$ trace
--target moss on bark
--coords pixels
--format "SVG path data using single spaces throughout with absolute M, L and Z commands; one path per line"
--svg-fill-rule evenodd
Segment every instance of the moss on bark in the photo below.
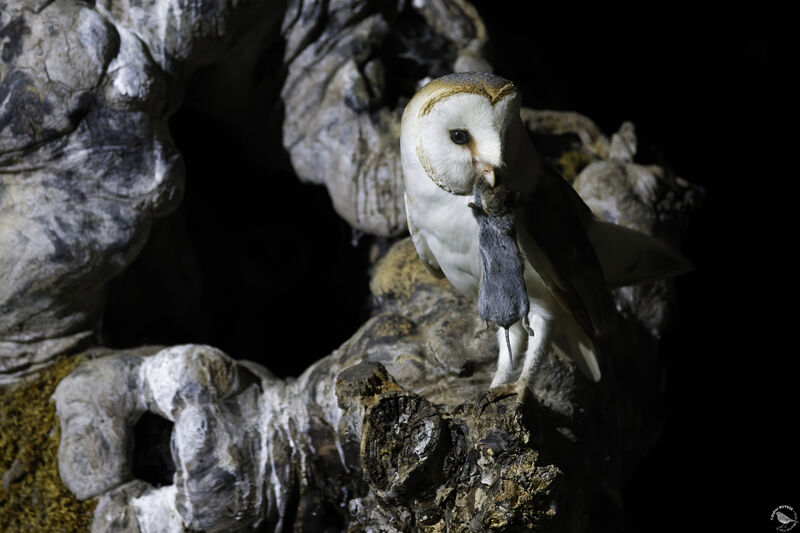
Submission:
M 54 404 L 50 399 L 59 381 L 73 370 L 86 356 L 73 356 L 60 359 L 35 377 L 16 384 L 0 387 L 0 475 L 2 479 L 0 486 L 0 531 L 8 533 L 27 531 L 85 532 L 89 530 L 96 502 L 92 499 L 80 503 L 63 484 L 59 476 L 57 462 L 60 430 Z

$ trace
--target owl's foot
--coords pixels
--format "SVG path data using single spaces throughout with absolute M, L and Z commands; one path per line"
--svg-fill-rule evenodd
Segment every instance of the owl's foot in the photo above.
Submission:
M 520 417 L 529 409 L 538 409 L 541 405 L 532 388 L 526 380 L 521 379 L 512 385 L 514 385 L 516 396 L 515 405 L 513 411 L 513 417 Z
M 517 388 L 516 383 L 505 383 L 491 388 L 481 393 L 475 403 L 473 411 L 476 416 L 481 416 L 488 407 L 492 404 L 495 404 L 506 398 L 517 394 Z M 506 406 L 501 406 L 504 411 Z
M 523 380 L 512 383 L 507 383 L 493 387 L 481 393 L 478 397 L 473 408 L 473 414 L 476 416 L 482 416 L 486 410 L 493 406 L 497 414 L 504 415 L 510 411 L 511 418 L 517 418 L 522 419 L 526 413 L 530 413 L 539 409 L 541 405 L 532 390 Z M 512 405 L 502 400 L 512 396 L 516 396 Z

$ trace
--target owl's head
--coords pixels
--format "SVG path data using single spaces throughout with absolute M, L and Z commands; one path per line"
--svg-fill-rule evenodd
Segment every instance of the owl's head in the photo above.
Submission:
M 469 72 L 452 74 L 434 80 L 418 91 L 407 106 L 403 115 L 401 141 L 405 167 L 408 159 L 416 157 L 429 179 L 445 191 L 455 194 L 471 194 L 476 179 L 481 175 L 494 187 L 497 172 L 502 170 L 517 154 L 509 153 L 518 147 L 508 141 L 512 126 L 519 121 L 520 94 L 512 82 L 491 74 Z

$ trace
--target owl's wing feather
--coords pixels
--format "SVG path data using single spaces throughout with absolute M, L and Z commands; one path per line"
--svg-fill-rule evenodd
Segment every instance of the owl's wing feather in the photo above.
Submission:
M 525 252 L 528 260 L 550 290 L 557 302 L 572 315 L 590 339 L 595 340 L 607 330 L 614 311 L 614 305 L 604 279 L 602 268 L 586 233 L 586 228 L 592 217 L 591 211 L 567 182 L 552 171 L 546 171 L 541 176 L 534 192 L 526 196 L 520 219 L 522 226 L 532 244 Z
M 408 195 L 404 194 L 405 207 L 407 216 L 407 222 L 412 241 L 423 264 L 430 273 L 437 278 L 444 278 L 444 274 L 435 257 L 428 246 L 422 233 L 414 223 L 409 213 L 409 204 Z

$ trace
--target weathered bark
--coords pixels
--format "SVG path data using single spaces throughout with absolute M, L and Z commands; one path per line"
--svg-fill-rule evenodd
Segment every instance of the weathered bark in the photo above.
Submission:
M 619 487 L 657 433 L 662 377 L 657 338 L 667 323 L 671 294 L 667 282 L 617 290 L 617 333 L 599 385 L 587 383 L 568 360 L 549 353 L 533 385 L 539 404 L 515 410 L 514 397 L 487 390 L 495 366 L 497 343 L 471 303 L 425 271 L 408 240 L 397 242 L 375 268 L 370 288 L 377 303 L 374 314 L 346 343 L 293 380 L 279 380 L 258 364 L 234 360 L 214 347 L 192 345 L 84 352 L 92 356 L 60 384 L 54 396 L 62 428 L 58 467 L 63 481 L 79 498 L 98 498 L 94 531 L 351 530 L 510 531 L 531 529 L 585 532 L 613 522 Z M 380 3 L 354 0 L 273 3 L 262 0 L 189 3 L 177 0 L 70 2 L 63 0 L 26 0 L 0 9 L 0 381 L 13 381 L 48 364 L 52 357 L 82 350 L 96 338 L 102 315 L 105 283 L 131 263 L 147 239 L 152 220 L 171 211 L 181 199 L 184 168 L 167 129 L 167 120 L 183 98 L 240 127 L 254 151 L 279 160 L 281 147 L 301 180 L 326 184 L 337 212 L 355 228 L 377 235 L 398 235 L 405 228 L 396 135 L 403 102 L 425 78 L 454 70 L 490 70 L 482 56 L 486 30 L 472 8 L 462 1 Z M 634 165 L 635 137 L 629 124 L 609 141 L 590 120 L 575 114 L 523 110 L 536 143 L 599 215 L 677 243 L 697 191 L 661 168 Z M 172 484 L 156 486 L 134 477 L 133 427 L 147 412 L 171 421 Z M 275 358 L 293 355 L 276 347 Z
M 131 263 L 146 242 L 153 219 L 171 212 L 182 198 L 184 166 L 167 128 L 167 119 L 184 99 L 238 129 L 255 160 L 267 159 L 272 167 L 287 156 L 300 180 L 327 185 L 337 212 L 357 230 L 377 235 L 399 235 L 405 226 L 396 132 L 402 107 L 421 79 L 459 68 L 490 69 L 481 55 L 486 33 L 474 9 L 463 1 L 388 4 L 356 0 L 275 3 L 262 0 L 200 1 L 160 0 L 77 3 L 66 0 L 27 0 L 0 5 L 0 103 L 0 373 L 0 383 L 39 368 L 55 355 L 90 345 L 100 329 L 106 283 Z
M 642 289 L 647 297 L 632 299 L 620 292 L 616 340 L 603 364 L 603 380 L 597 385 L 588 382 L 568 360 L 550 353 L 533 383 L 539 404 L 517 409 L 514 396 L 488 389 L 498 349 L 493 332 L 479 317 L 474 303 L 456 294 L 446 281 L 432 277 L 420 262 L 409 239 L 397 243 L 377 265 L 370 287 L 378 305 L 375 313 L 350 340 L 293 381 L 278 380 L 256 364 L 234 361 L 212 347 L 189 345 L 164 349 L 150 356 L 114 353 L 84 364 L 61 384 L 55 396 L 63 428 L 60 460 L 64 482 L 81 497 L 101 497 L 95 517 L 96 530 L 129 531 L 262 529 L 403 531 L 407 530 L 504 531 L 526 530 L 583 531 L 615 524 L 620 486 L 658 433 L 662 373 L 657 348 L 657 329 L 651 328 L 653 316 L 663 320 L 670 302 L 659 291 Z M 173 484 L 157 489 L 131 477 L 130 455 L 105 455 L 106 450 L 126 450 L 130 445 L 132 420 L 147 409 L 173 421 L 172 458 L 176 467 Z M 685 198 L 693 190 L 674 183 L 662 187 Z M 87 396 L 88 382 L 127 385 L 98 388 Z M 124 527 L 107 517 L 135 515 Z

